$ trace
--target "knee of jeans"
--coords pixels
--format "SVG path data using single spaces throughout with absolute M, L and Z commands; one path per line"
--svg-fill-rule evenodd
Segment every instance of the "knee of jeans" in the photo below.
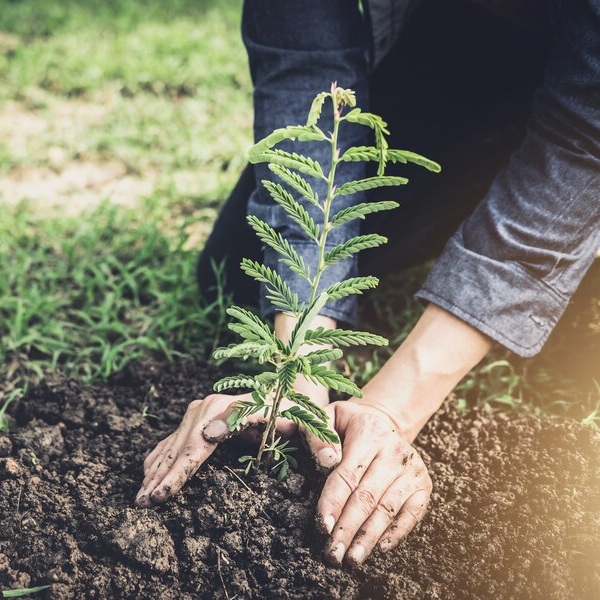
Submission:
M 244 9 L 242 26 L 245 35 L 257 44 L 289 50 L 320 50 L 325 51 L 355 47 L 364 43 L 367 35 L 367 26 L 360 10 L 358 0 L 293 0 L 273 2 L 272 0 L 246 0 Z

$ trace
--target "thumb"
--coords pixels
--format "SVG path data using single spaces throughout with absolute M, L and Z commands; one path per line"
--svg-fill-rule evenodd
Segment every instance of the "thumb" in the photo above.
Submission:
M 251 427 L 259 425 L 264 421 L 264 417 L 260 414 L 255 413 L 247 416 L 244 423 L 238 428 L 234 430 L 230 429 L 228 420 L 231 415 L 239 409 L 234 403 L 207 423 L 202 432 L 204 439 L 209 442 L 214 443 L 220 443 L 239 433 Z
M 235 410 L 235 406 L 231 405 L 225 410 L 216 416 L 206 424 L 202 431 L 202 434 L 205 440 L 212 443 L 220 443 L 231 437 L 235 432 L 231 431 L 228 423 L 228 419 Z
M 318 467 L 320 467 L 324 470 L 329 471 L 333 469 L 341 461 L 342 455 L 342 447 L 339 441 L 336 443 L 323 441 L 305 427 L 301 425 L 299 428 L 302 432 L 309 449 Z M 334 432 L 333 426 L 335 422 L 335 404 L 330 404 L 323 408 L 330 418 L 328 422 L 328 428 Z

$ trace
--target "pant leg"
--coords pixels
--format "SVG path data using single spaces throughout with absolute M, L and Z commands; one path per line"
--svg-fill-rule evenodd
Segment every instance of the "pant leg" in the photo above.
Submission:
M 222 209 L 197 263 L 197 279 L 201 295 L 208 303 L 216 300 L 221 284 L 223 293 L 232 295 L 234 302 L 238 304 L 254 306 L 258 305 L 259 285 L 240 270 L 240 263 L 243 257 L 261 261 L 262 256 L 261 243 L 247 224 L 246 215 L 248 200 L 255 188 L 255 178 L 253 166 L 249 164 L 242 173 L 231 194 Z M 219 267 L 219 275 L 214 271 Z
M 392 134 L 390 146 L 419 152 L 441 163 L 444 171 L 436 175 L 408 165 L 389 165 L 388 174 L 409 175 L 410 183 L 393 197 L 402 203 L 398 210 L 369 218 L 363 229 L 388 235 L 390 242 L 383 247 L 360 253 L 361 272 L 378 275 L 412 266 L 438 255 L 447 240 L 485 194 L 493 178 L 506 163 L 510 154 L 522 141 L 534 90 L 540 79 L 546 56 L 538 48 L 458 2 L 443 0 L 425 0 L 412 18 L 398 44 L 372 75 L 370 82 L 371 110 L 387 119 Z M 256 185 L 252 166 L 246 169 L 225 205 L 198 263 L 198 277 L 202 296 L 214 300 L 215 278 L 210 264 L 225 261 L 225 291 L 234 294 L 235 302 L 256 305 L 259 297 L 258 286 L 239 270 L 241 257 L 263 260 L 260 244 L 246 224 L 247 202 Z M 371 193 L 372 200 L 390 199 L 390 190 L 386 188 Z M 257 19 L 253 27 L 264 28 L 263 20 Z M 290 37 L 276 41 L 281 45 L 290 44 Z M 268 17 L 276 20 L 276 13 Z
M 244 5 L 242 30 L 254 86 L 254 137 L 260 139 L 276 128 L 305 121 L 310 105 L 316 93 L 329 89 L 332 81 L 338 79 L 340 84 L 355 89 L 364 103 L 367 92 L 366 25 L 359 9 L 358 0 L 245 0 Z M 221 262 L 226 255 L 226 290 L 253 305 L 260 295 L 263 316 L 273 311 L 263 288 L 262 292 L 239 271 L 240 258 L 246 257 L 265 262 L 284 278 L 301 301 L 308 299 L 306 282 L 296 276 L 278 261 L 279 256 L 268 248 L 262 253 L 254 234 L 245 223 L 246 212 L 260 218 L 292 242 L 309 267 L 316 266 L 316 246 L 273 200 L 261 184 L 261 179 L 273 177 L 266 164 L 259 164 L 246 171 L 227 202 L 201 257 L 198 269 L 200 285 L 204 297 L 215 284 L 210 260 Z M 306 153 L 325 164 L 331 157 L 327 145 L 316 142 L 303 142 L 301 148 L 280 146 L 288 150 Z M 347 163 L 337 172 L 352 179 L 360 178 L 364 168 L 356 163 Z M 356 141 L 356 136 L 345 139 L 345 132 L 339 139 L 350 145 L 363 145 L 367 140 Z M 323 215 L 307 202 L 306 207 L 318 223 Z M 318 194 L 324 191 L 324 182 L 313 181 Z M 340 305 L 336 311 L 352 313 L 349 307 L 345 312 Z M 325 130 L 331 129 L 330 124 L 321 122 Z M 337 300 L 338 306 L 348 299 Z M 353 262 L 349 269 L 356 269 Z M 327 283 L 324 276 L 320 283 Z

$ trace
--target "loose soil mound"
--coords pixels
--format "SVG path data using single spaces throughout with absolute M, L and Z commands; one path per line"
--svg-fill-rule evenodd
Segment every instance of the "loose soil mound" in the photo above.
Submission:
M 377 554 L 363 567 L 354 571 L 326 567 L 320 559 L 324 540 L 314 527 L 314 509 L 320 484 L 309 463 L 282 483 L 263 477 L 241 480 L 230 469 L 243 449 L 230 442 L 221 448 L 179 496 L 153 511 L 134 508 L 133 499 L 142 477 L 142 460 L 154 443 L 175 428 L 188 401 L 206 394 L 217 374 L 200 363 L 173 367 L 146 364 L 137 366 L 104 386 L 87 386 L 59 377 L 46 380 L 16 407 L 14 432 L 0 438 L 0 589 L 52 584 L 39 598 L 246 599 L 288 599 L 510 598 L 579 599 L 600 597 L 600 509 L 599 436 L 584 428 L 522 416 L 514 418 L 477 411 L 461 414 L 452 403 L 432 421 L 417 443 L 430 469 L 435 488 L 430 511 L 416 531 L 399 548 L 385 555 Z M 154 417 L 140 414 L 146 404 Z

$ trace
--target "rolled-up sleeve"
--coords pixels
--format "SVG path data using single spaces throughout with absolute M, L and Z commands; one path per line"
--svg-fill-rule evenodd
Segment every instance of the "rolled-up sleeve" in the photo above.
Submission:
M 543 85 L 536 95 L 532 117 L 526 138 L 505 169 L 497 176 L 485 198 L 450 240 L 417 296 L 441 306 L 521 356 L 532 356 L 540 350 L 593 260 L 600 245 L 600 3 L 596 0 L 574 0 L 562 3 L 552 54 L 547 67 Z

